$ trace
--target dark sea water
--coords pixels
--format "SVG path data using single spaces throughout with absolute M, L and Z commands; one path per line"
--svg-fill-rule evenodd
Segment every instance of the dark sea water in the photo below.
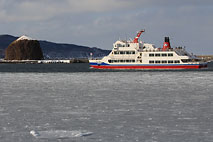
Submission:
M 69 73 L 78 72 L 139 72 L 148 72 L 155 72 L 164 71 L 162 72 L 168 71 L 172 71 L 170 70 L 117 70 L 101 69 L 103 70 L 97 69 L 90 69 L 89 64 L 85 63 L 76 63 L 72 64 L 0 64 L 0 73 L 6 72 L 17 73 L 29 72 L 36 73 L 54 73 L 65 72 Z M 173 70 L 173 72 L 177 72 L 176 71 L 180 72 L 196 71 L 200 72 L 205 71 L 213 71 L 213 62 L 212 62 L 208 64 L 208 68 L 202 69 L 198 69 L 180 70 Z
M 119 70 L 115 71 L 109 70 L 100 70 L 90 69 L 88 64 L 0 64 L 0 142 L 102 142 L 213 142 L 213 65 L 211 62 L 208 69 L 188 70 L 161 70 L 129 71 Z

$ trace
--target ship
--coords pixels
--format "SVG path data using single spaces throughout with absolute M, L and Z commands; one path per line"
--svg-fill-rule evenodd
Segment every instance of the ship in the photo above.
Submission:
M 165 37 L 164 43 L 162 48 L 156 48 L 154 44 L 146 43 L 141 40 L 139 42 L 139 38 L 144 31 L 145 33 L 145 30 L 140 30 L 137 34 L 134 40 L 120 40 L 116 41 L 113 45 L 113 48 L 109 55 L 105 56 L 101 59 L 95 59 L 91 58 L 89 61 L 90 65 L 91 68 L 100 69 L 193 69 L 206 68 L 207 66 L 207 62 L 204 62 L 199 58 L 194 55 L 187 52 L 185 48 L 186 47 L 178 47 L 172 48 L 170 44 L 170 40 L 169 37 Z

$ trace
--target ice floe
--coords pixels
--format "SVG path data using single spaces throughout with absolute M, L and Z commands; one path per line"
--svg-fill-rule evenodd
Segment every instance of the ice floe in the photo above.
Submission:
M 88 136 L 93 134 L 93 132 L 85 131 L 86 130 L 79 131 L 75 130 L 75 131 L 57 130 L 43 131 L 37 131 L 33 130 L 29 132 L 31 133 L 30 134 L 35 137 L 38 138 L 58 138 L 58 139 L 62 138 L 66 138 L 79 137 Z

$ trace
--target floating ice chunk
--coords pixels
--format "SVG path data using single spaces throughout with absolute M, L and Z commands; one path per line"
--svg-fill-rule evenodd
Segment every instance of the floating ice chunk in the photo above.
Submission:
M 153 120 L 153 118 L 148 118 L 148 120 Z
M 30 134 L 36 137 L 40 136 L 39 135 L 39 133 L 33 130 L 29 132 L 31 133 Z
M 114 109 L 115 112 L 129 112 L 131 110 L 127 109 Z
M 193 120 L 198 119 L 196 117 L 192 118 L 186 117 L 184 118 L 177 118 L 180 120 Z
M 94 133 L 87 131 L 74 131 L 58 130 L 42 131 L 36 131 L 32 130 L 31 132 L 30 130 L 30 134 L 37 138 L 65 138 L 76 137 L 80 137 L 92 135 Z

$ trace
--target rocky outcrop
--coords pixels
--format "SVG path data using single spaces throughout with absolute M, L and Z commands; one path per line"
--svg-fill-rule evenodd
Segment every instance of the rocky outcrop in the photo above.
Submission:
M 93 48 L 85 46 L 78 45 L 72 44 L 65 44 L 57 43 L 46 41 L 42 41 L 40 40 L 39 42 L 45 59 L 64 59 L 83 58 L 87 58 L 91 57 L 91 52 L 93 58 L 99 58 L 107 55 L 112 51 L 110 50 L 105 50 L 98 48 L 93 47 Z M 10 35 L 0 35 L 0 51 L 2 48 L 3 52 L 2 55 L 0 52 L 0 58 L 5 58 L 5 50 L 13 41 L 17 39 L 18 38 Z
M 39 41 L 35 40 L 33 40 L 25 36 L 23 36 L 21 37 L 15 41 L 11 43 L 5 51 L 5 60 L 38 60 L 43 59 L 43 55 L 42 50 L 41 50 Z

